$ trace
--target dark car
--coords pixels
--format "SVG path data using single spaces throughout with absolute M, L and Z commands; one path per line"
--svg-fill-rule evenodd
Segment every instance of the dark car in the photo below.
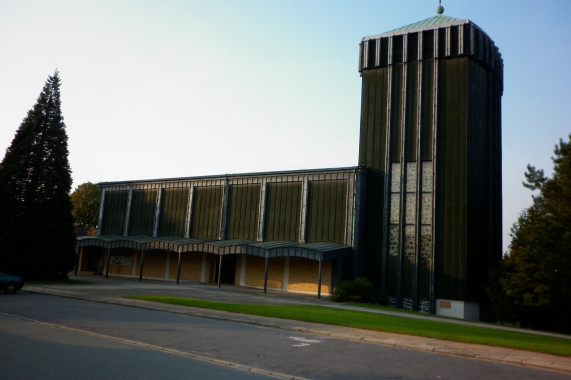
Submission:
M 24 286 L 24 282 L 22 277 L 0 273 L 0 291 L 3 291 L 5 293 L 14 293 L 19 290 Z

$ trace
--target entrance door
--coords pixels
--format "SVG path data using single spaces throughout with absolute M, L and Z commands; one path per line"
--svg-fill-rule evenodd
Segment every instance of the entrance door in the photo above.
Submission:
M 83 247 L 83 253 L 85 256 L 84 266 L 83 270 L 88 272 L 97 273 L 99 270 L 98 266 L 100 259 L 99 259 L 102 254 L 102 249 L 95 247 Z
M 229 284 L 234 285 L 235 283 L 236 264 L 237 260 L 237 255 L 224 255 L 222 258 L 222 269 L 220 273 L 221 283 L 224 284 Z M 219 260 L 216 260 L 216 277 L 218 274 Z M 216 278 L 215 282 L 218 282 L 218 279 Z

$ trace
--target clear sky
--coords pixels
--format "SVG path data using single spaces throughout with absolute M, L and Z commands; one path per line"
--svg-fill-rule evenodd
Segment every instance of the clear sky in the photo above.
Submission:
M 0 157 L 4 153 L 28 110 L 32 108 L 48 76 L 59 70 L 62 82 L 62 107 L 67 129 L 74 187 L 85 182 L 111 181 L 350 166 L 357 166 L 361 83 L 357 69 L 359 41 L 365 36 L 377 34 L 434 16 L 438 0 L 19 0 L 0 0 L 0 71 L 4 76 L 0 86 Z M 531 193 L 521 185 L 527 163 L 551 172 L 554 144 L 571 133 L 571 6 L 571 0 L 442 0 L 446 15 L 473 21 L 494 40 L 504 59 L 504 84 L 502 125 L 503 163 L 504 247 L 509 243 L 509 230 L 520 212 L 531 204 Z

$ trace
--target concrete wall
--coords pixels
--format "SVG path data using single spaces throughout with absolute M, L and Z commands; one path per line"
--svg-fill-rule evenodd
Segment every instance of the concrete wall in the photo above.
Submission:
M 478 320 L 480 319 L 479 311 L 480 307 L 479 303 L 473 302 L 469 302 L 454 300 L 441 299 L 437 299 L 436 306 L 436 314 L 444 316 L 457 318 L 461 319 Z

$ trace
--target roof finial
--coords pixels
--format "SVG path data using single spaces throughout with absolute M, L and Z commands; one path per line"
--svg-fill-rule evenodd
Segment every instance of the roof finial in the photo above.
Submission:
M 439 0 L 439 5 L 436 9 L 436 13 L 439 15 L 443 14 L 444 10 L 444 8 L 441 4 L 441 0 Z

